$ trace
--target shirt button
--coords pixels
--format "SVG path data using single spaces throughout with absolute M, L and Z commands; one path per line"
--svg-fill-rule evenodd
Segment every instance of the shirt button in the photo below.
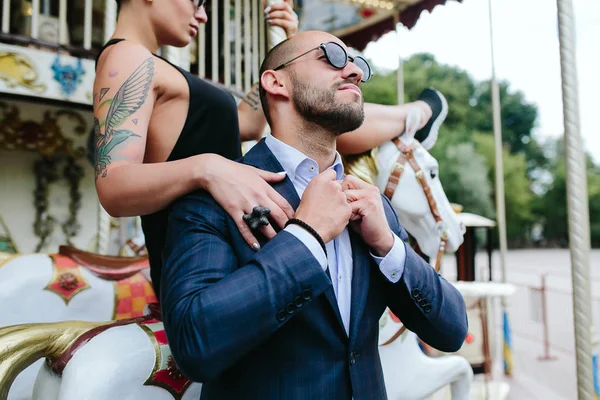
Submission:
M 398 274 L 397 275 L 397 271 L 393 271 L 391 274 L 391 277 L 395 279 L 396 278 Z

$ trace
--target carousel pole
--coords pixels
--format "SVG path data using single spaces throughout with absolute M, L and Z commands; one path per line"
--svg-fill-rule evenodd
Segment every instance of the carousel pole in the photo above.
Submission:
M 110 233 L 111 217 L 103 208 L 98 200 L 98 213 L 97 228 L 98 234 L 97 247 L 95 251 L 100 254 L 108 254 L 109 241 L 110 237 Z M 117 13 L 117 8 L 115 0 L 105 0 L 104 38 L 105 42 L 109 40 L 113 33 L 116 27 Z
M 400 37 L 399 12 L 394 12 L 394 26 L 398 43 L 398 51 L 399 49 L 398 58 L 397 81 L 397 89 L 398 105 L 404 104 L 404 84 L 403 63 L 402 58 L 400 53 L 401 43 Z
M 590 329 L 592 325 L 591 311 L 589 258 L 590 244 L 590 235 L 586 167 L 586 159 L 583 149 L 579 125 L 578 84 L 575 49 L 575 27 L 572 0 L 557 0 L 563 103 L 563 108 L 565 147 L 567 203 L 569 239 L 571 262 L 575 333 L 576 360 L 579 400 L 594 400 L 594 389 L 593 385 Z
M 491 76 L 490 87 L 493 111 L 493 128 L 495 143 L 495 189 L 497 220 L 499 239 L 501 283 L 506 283 L 506 263 L 507 241 L 505 207 L 504 175 L 503 166 L 503 152 L 500 97 L 498 84 L 496 79 L 493 32 L 493 23 L 492 0 L 488 0 L 490 45 L 491 65 Z M 501 305 L 503 316 L 504 346 L 503 344 L 504 366 L 504 371 L 506 375 L 512 375 L 512 355 L 510 347 L 510 331 L 507 312 L 506 298 L 502 296 Z

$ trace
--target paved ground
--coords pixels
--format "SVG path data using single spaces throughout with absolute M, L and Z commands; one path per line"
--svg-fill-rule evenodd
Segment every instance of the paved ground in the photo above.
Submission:
M 517 291 L 510 301 L 508 310 L 511 324 L 513 344 L 512 349 L 514 360 L 514 375 L 510 380 L 511 390 L 508 398 L 512 400 L 573 400 L 577 398 L 576 365 L 574 350 L 573 305 L 571 291 L 571 275 L 569 250 L 516 250 L 508 252 L 506 261 L 507 267 L 507 280 L 517 286 Z M 592 300 L 592 317 L 596 332 L 600 333 L 600 250 L 593 250 L 590 257 Z M 547 274 L 547 298 L 549 339 L 550 345 L 549 354 L 556 358 L 546 362 L 537 358 L 544 354 L 541 314 L 537 311 L 540 306 L 540 296 L 530 288 L 540 286 L 542 274 Z M 455 262 L 453 257 L 444 257 L 444 275 L 451 277 L 455 272 Z M 477 254 L 477 264 L 484 273 L 487 268 L 487 259 L 485 254 Z M 499 267 L 499 255 L 494 253 L 493 266 Z M 500 278 L 499 269 L 495 268 L 494 273 L 495 280 Z M 596 347 L 596 352 L 600 352 L 600 348 Z

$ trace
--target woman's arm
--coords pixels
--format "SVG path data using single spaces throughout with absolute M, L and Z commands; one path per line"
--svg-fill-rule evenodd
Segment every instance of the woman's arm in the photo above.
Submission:
M 337 140 L 337 148 L 340 153 L 345 154 L 359 154 L 377 147 L 390 140 L 401 135 L 404 132 L 406 119 L 408 112 L 412 107 L 416 107 L 420 109 L 422 113 L 421 122 L 419 129 L 424 126 L 432 115 L 431 107 L 422 101 L 417 101 L 409 104 L 396 106 L 384 105 L 369 103 L 364 103 L 364 110 L 365 118 L 363 124 L 357 129 L 339 136 Z
M 267 124 L 261 104 L 259 96 L 258 83 L 256 83 L 242 100 L 238 107 L 238 115 L 240 132 L 241 141 L 258 140 L 262 137 Z M 298 27 L 298 20 L 297 16 L 293 10 L 293 0 L 284 0 L 284 2 L 276 3 L 265 9 L 265 16 L 269 25 L 280 27 L 284 29 L 288 39 L 297 33 Z
M 99 62 L 94 88 L 95 154 L 96 186 L 100 202 L 109 214 L 116 216 L 146 215 L 163 209 L 180 196 L 199 188 L 206 188 L 234 219 L 249 246 L 258 242 L 241 218 L 244 213 L 250 213 L 256 204 L 271 208 L 271 215 L 277 224 L 283 227 L 288 218 L 293 216 L 293 211 L 287 202 L 266 183 L 282 180 L 284 176 L 262 171 L 233 162 L 214 154 L 205 154 L 171 162 L 143 164 L 148 128 L 155 101 L 154 57 L 141 45 L 129 42 L 122 42 L 114 46 Z M 263 232 L 268 238 L 276 234 L 271 226 L 263 228 Z

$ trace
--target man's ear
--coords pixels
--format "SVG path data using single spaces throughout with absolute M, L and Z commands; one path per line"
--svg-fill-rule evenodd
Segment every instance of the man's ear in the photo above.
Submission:
M 262 73 L 261 80 L 261 84 L 265 91 L 271 95 L 287 97 L 288 99 L 290 95 L 289 90 L 289 81 L 285 75 L 272 70 L 268 70 Z

